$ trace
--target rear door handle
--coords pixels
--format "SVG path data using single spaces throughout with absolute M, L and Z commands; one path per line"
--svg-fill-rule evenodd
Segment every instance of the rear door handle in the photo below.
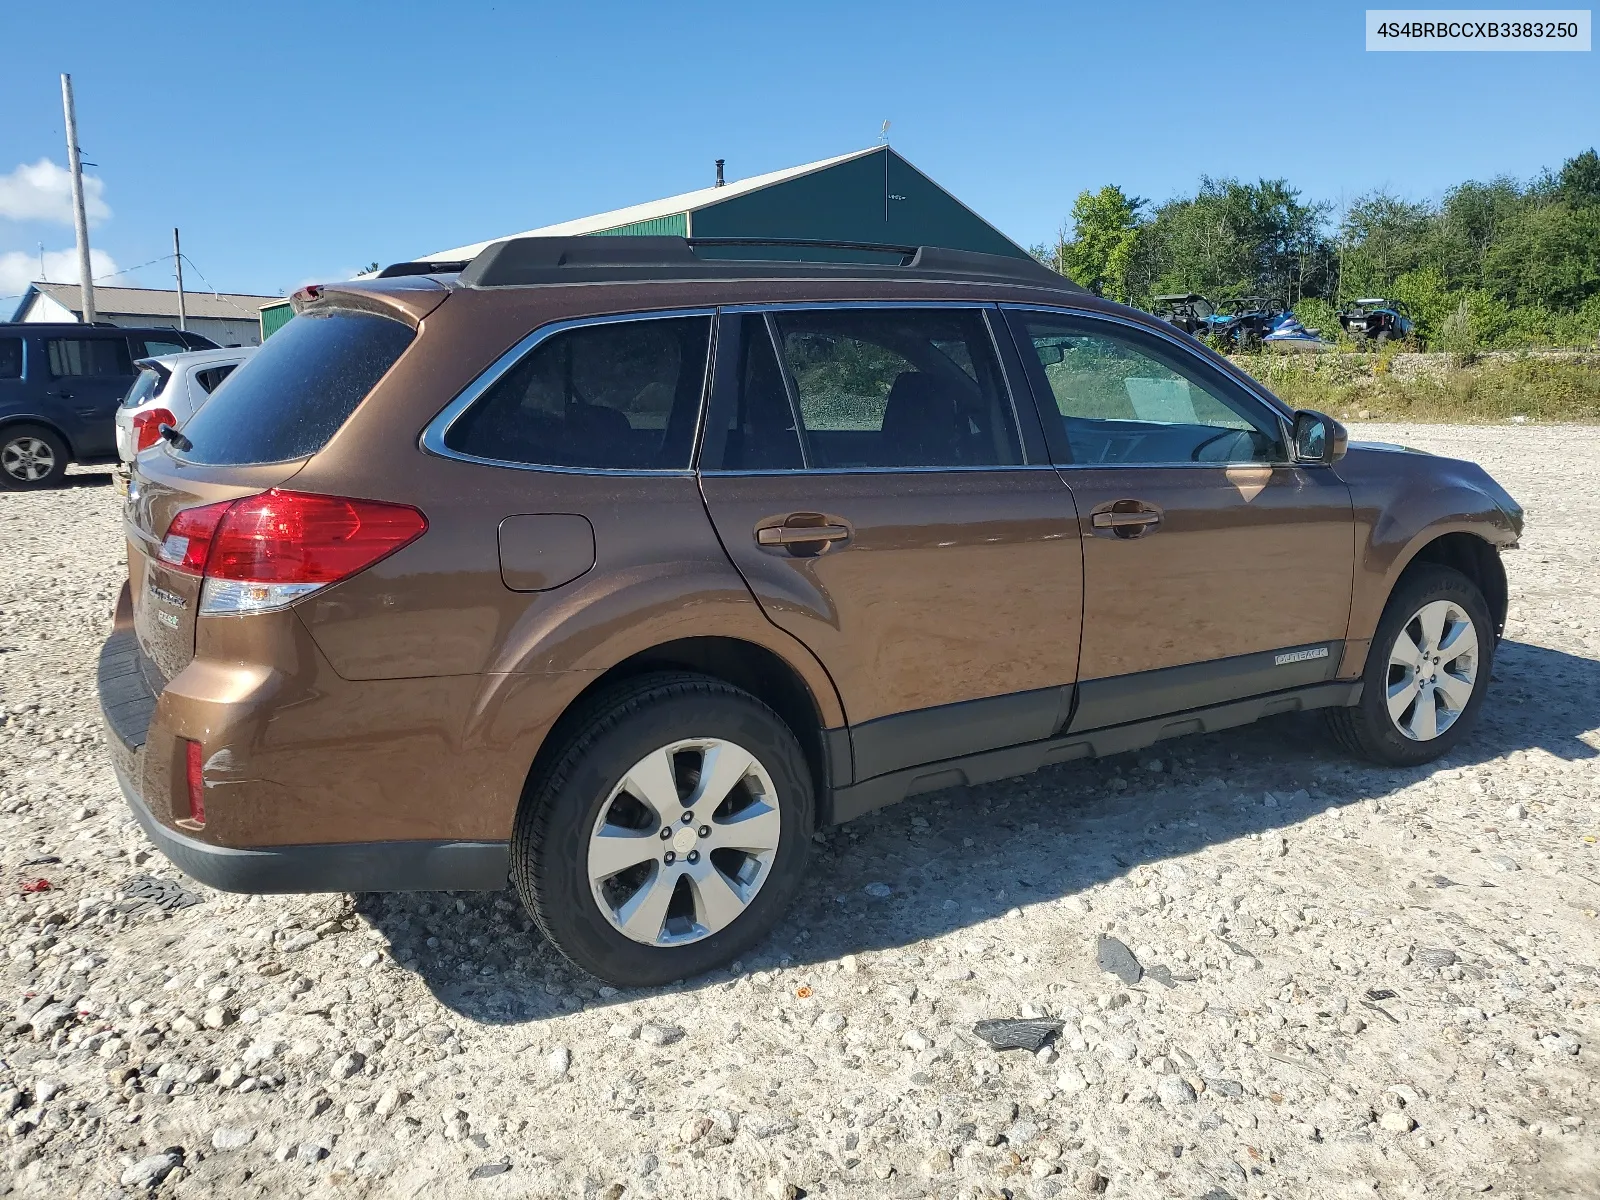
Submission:
M 765 546 L 786 546 L 811 543 L 829 543 L 848 539 L 850 535 L 849 527 L 837 524 L 815 525 L 782 525 L 761 527 L 756 530 L 758 544 Z

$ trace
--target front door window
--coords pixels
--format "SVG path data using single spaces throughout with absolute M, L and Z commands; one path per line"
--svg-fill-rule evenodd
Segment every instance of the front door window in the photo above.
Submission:
M 1163 465 L 1198 463 L 1273 463 L 1287 460 L 1278 417 L 1189 351 L 1150 335 L 1103 321 L 1030 313 L 1020 320 L 1024 341 L 1036 357 L 1055 412 L 1044 411 L 1048 435 L 1065 453 L 1058 456 L 1070 462 Z

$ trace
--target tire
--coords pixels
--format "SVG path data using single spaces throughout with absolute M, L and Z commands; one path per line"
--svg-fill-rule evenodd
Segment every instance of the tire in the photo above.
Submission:
M 1391 335 L 1389 331 L 1385 330 L 1380 330 L 1376 335 L 1374 339 L 1376 345 L 1380 349 L 1386 345 L 1391 339 Z
M 525 790 L 512 837 L 512 873 L 519 894 L 549 941 L 579 968 L 618 987 L 650 987 L 688 978 L 731 961 L 766 935 L 786 911 L 802 879 L 809 850 L 815 804 L 812 778 L 797 738 L 776 714 L 753 696 L 719 680 L 683 673 L 658 673 L 628 681 L 588 703 Z M 676 805 L 693 796 L 700 772 L 721 763 L 712 784 L 728 798 L 706 797 L 719 806 L 685 824 Z M 726 789 L 715 781 L 741 772 Z M 752 761 L 742 769 L 741 751 Z
M 1477 587 L 1461 573 L 1443 566 L 1423 565 L 1406 572 L 1392 595 L 1375 632 L 1364 671 L 1362 697 L 1357 706 L 1329 711 L 1328 723 L 1336 741 L 1353 754 L 1382 765 L 1408 767 L 1432 761 L 1449 752 L 1470 730 L 1479 713 L 1491 676 L 1495 636 L 1486 601 Z M 1424 654 L 1420 668 L 1403 666 L 1401 659 L 1415 656 L 1414 648 L 1436 649 L 1423 616 L 1431 612 L 1442 632 L 1443 654 Z M 1391 711 L 1390 690 L 1395 689 L 1395 711 Z M 1428 679 L 1444 681 L 1444 686 L 1429 686 Z M 1421 687 L 1414 681 L 1424 671 Z
M 30 490 L 58 486 L 68 466 L 69 451 L 61 437 L 48 427 L 30 424 L 16 424 L 0 429 L 0 488 L 12 490 Z

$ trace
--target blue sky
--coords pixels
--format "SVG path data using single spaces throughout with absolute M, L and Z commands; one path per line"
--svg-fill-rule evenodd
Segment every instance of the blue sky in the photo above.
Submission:
M 65 164 L 58 72 L 74 74 L 81 141 L 105 207 L 90 239 L 121 270 L 170 253 L 171 227 L 182 227 L 185 251 L 215 289 L 272 293 L 358 268 L 708 185 L 717 156 L 735 179 L 871 145 L 885 117 L 896 149 L 1024 245 L 1052 238 L 1078 191 L 1111 182 L 1157 201 L 1193 187 L 1199 176 L 1286 177 L 1308 197 L 1342 201 L 1379 187 L 1424 199 L 1463 179 L 1530 175 L 1600 141 L 1600 67 L 1593 53 L 1367 54 L 1361 4 L 1031 3 L 576 5 L 268 0 L 243 7 L 169 2 L 144 10 L 89 0 L 69 6 L 8 3 L 0 14 L 0 43 L 10 48 L 0 90 L 0 297 L 37 272 L 38 250 L 70 251 L 73 230 L 59 219 L 59 176 L 38 163 Z M 170 265 L 160 264 L 101 282 L 171 286 Z

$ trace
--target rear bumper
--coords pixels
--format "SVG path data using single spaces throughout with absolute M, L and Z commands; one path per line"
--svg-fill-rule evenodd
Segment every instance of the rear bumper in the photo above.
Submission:
M 397 891 L 501 890 L 507 885 L 510 846 L 505 842 L 412 840 L 236 848 L 203 841 L 161 823 L 144 800 L 140 787 L 146 738 L 159 698 L 150 681 L 132 628 L 123 626 L 114 631 L 101 650 L 98 686 L 113 768 L 129 808 L 154 845 L 180 870 L 211 887 L 230 892 L 267 893 Z

